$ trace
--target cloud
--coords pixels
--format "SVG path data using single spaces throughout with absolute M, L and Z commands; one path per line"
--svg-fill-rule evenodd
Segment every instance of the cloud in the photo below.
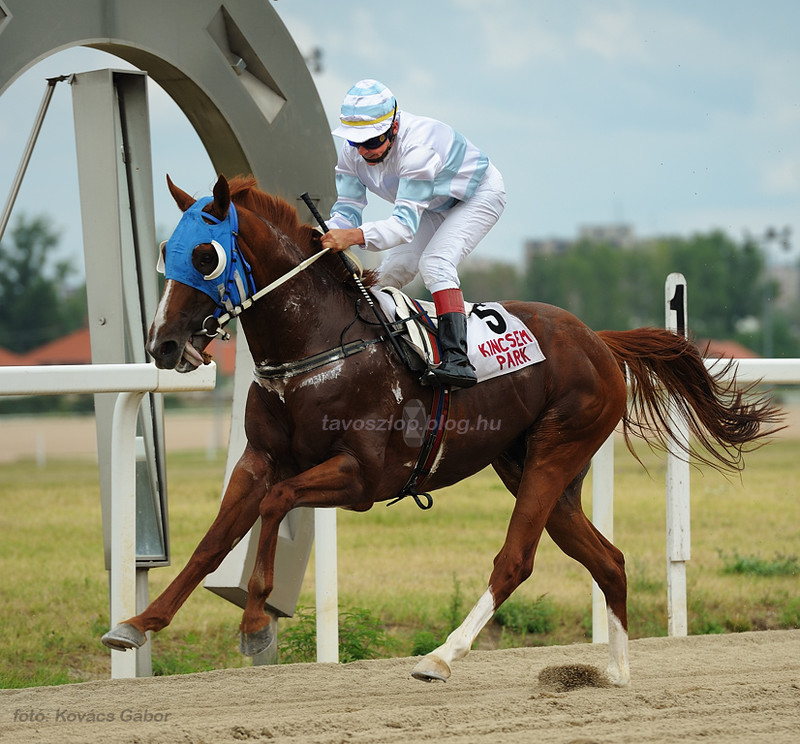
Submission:
M 504 0 L 488 3 L 483 0 L 452 0 L 453 15 L 461 14 L 463 18 L 460 23 L 469 25 L 469 36 L 474 36 L 481 41 L 470 48 L 470 52 L 478 58 L 472 62 L 492 70 L 516 70 L 529 67 L 536 62 L 551 61 L 563 61 L 568 57 L 569 47 L 563 28 L 564 11 L 553 7 L 546 9 L 522 0 Z
M 800 198 L 800 152 L 795 157 L 776 160 L 770 163 L 766 163 L 762 166 L 761 181 L 763 189 L 768 193 L 774 195 L 792 195 Z
M 613 8 L 592 6 L 580 21 L 574 36 L 575 47 L 608 61 L 642 62 L 648 60 L 647 39 L 639 18 L 627 3 L 622 3 Z
M 276 2 L 273 6 L 305 56 L 317 45 L 322 49 L 324 70 L 313 77 L 329 122 L 334 125 L 344 92 L 358 79 L 370 76 L 383 80 L 397 95 L 403 108 L 449 121 L 491 156 L 505 176 L 510 201 L 502 219 L 480 247 L 484 255 L 514 256 L 526 238 L 547 234 L 572 235 L 577 224 L 622 216 L 641 232 L 693 232 L 726 225 L 735 238 L 745 226 L 794 224 L 800 236 L 798 205 L 800 198 L 800 50 L 796 42 L 800 5 L 794 0 L 774 0 L 765 8 L 746 0 L 726 0 L 724 13 L 709 3 L 675 3 L 668 0 L 535 0 L 407 0 L 386 6 L 365 8 L 359 0 L 306 0 L 302 3 Z M 168 170 L 187 191 L 204 193 L 213 181 L 213 169 L 188 143 L 197 139 L 170 98 L 154 87 L 150 99 L 158 221 L 172 225 L 175 210 L 163 188 L 163 171 Z M 11 86 L 0 102 L 0 193 L 9 186 L 48 76 L 124 63 L 114 58 L 82 66 L 62 51 L 59 64 L 42 63 Z M 56 95 L 17 209 L 33 212 L 42 177 L 54 193 L 75 192 L 74 177 L 61 162 L 64 152 L 74 151 L 68 86 L 61 85 Z M 76 217 L 57 201 L 48 206 L 60 225 Z M 79 236 L 69 240 L 80 248 Z

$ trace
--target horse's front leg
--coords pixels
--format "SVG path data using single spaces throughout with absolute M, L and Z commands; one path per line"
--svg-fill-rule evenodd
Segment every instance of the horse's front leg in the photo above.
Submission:
M 157 631 L 167 626 L 178 610 L 205 576 L 215 570 L 230 551 L 254 524 L 258 516 L 259 504 L 267 487 L 273 477 L 273 468 L 269 460 L 255 451 L 248 445 L 233 471 L 215 520 L 193 553 L 186 566 L 168 586 L 142 613 L 121 623 L 103 636 L 102 641 L 108 647 L 118 650 L 141 647 L 147 640 L 146 631 Z
M 281 482 L 272 487 L 262 500 L 260 508 L 261 528 L 257 557 L 248 586 L 248 597 L 240 627 L 241 638 L 240 647 L 243 654 L 253 657 L 266 649 L 272 641 L 273 631 L 270 618 L 265 609 L 265 604 L 273 588 L 274 578 L 274 564 L 279 524 L 291 509 L 298 507 L 330 507 L 355 505 L 361 501 L 364 490 L 358 462 L 352 455 L 342 453 L 296 476 Z

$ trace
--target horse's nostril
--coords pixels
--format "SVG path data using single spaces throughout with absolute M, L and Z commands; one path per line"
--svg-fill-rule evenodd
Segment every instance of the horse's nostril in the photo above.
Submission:
M 169 340 L 158 343 L 152 343 L 148 345 L 148 350 L 158 367 L 162 368 L 174 366 L 179 355 L 179 350 L 178 343 L 173 340 Z
M 158 353 L 160 357 L 164 358 L 174 354 L 177 349 L 177 343 L 171 340 L 170 341 L 166 341 L 159 345 L 158 349 Z

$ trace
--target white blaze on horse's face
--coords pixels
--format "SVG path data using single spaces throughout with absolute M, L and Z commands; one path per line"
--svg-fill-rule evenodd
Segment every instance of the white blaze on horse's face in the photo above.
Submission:
M 161 335 L 166 324 L 166 309 L 175 284 L 174 280 L 167 279 L 166 283 L 152 322 L 150 335 L 151 339 L 156 339 Z
M 149 334 L 147 347 L 149 352 L 154 358 L 158 359 L 158 349 L 169 335 L 170 330 L 167 323 L 167 311 L 173 294 L 178 283 L 173 280 L 167 280 L 153 320 Z M 192 344 L 191 335 L 186 342 L 175 368 L 181 371 L 188 371 L 205 363 L 201 353 Z

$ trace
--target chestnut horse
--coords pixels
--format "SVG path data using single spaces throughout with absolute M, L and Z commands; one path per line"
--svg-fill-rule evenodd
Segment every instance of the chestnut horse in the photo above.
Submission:
M 146 345 L 158 367 L 188 371 L 203 362 L 202 352 L 219 326 L 245 309 L 240 321 L 257 367 L 246 405 L 246 448 L 233 472 L 217 516 L 184 569 L 142 613 L 123 622 L 104 636 L 104 643 L 114 649 L 137 648 L 146 642 L 145 632 L 163 629 L 195 588 L 261 517 L 258 551 L 240 627 L 242 652 L 253 656 L 266 648 L 273 636 L 265 605 L 274 584 L 273 567 L 279 523 L 295 507 L 339 507 L 362 512 L 402 494 L 421 450 L 394 427 L 324 425 L 328 421 L 400 420 L 404 403 L 416 399 L 430 407 L 435 392 L 401 361 L 337 257 L 328 253 L 299 272 L 290 272 L 321 250 L 319 232 L 299 220 L 296 210 L 284 201 L 260 192 L 253 178 L 220 179 L 210 197 L 197 201 L 168 181 L 169 190 L 184 215 L 166 247 L 167 282 Z M 624 555 L 589 522 L 581 508 L 581 487 L 593 455 L 621 421 L 627 439 L 633 433 L 658 446 L 672 438 L 666 406 L 671 399 L 687 415 L 699 458 L 721 469 L 739 469 L 743 451 L 762 442 L 781 418 L 770 402 L 707 372 L 698 350 L 681 336 L 657 328 L 593 332 L 569 312 L 543 303 L 507 302 L 505 308 L 524 322 L 541 346 L 546 361 L 450 394 L 450 418 L 461 423 L 492 419 L 492 430 L 471 426 L 448 430 L 434 465 L 422 484 L 427 492 L 451 485 L 491 465 L 515 499 L 504 544 L 496 556 L 486 591 L 443 644 L 418 662 L 411 674 L 421 680 L 448 679 L 453 662 L 465 656 L 495 611 L 530 574 L 543 529 L 566 554 L 584 565 L 605 595 L 609 621 L 609 679 L 618 686 L 629 682 Z M 369 272 L 362 281 L 369 287 L 377 280 Z

